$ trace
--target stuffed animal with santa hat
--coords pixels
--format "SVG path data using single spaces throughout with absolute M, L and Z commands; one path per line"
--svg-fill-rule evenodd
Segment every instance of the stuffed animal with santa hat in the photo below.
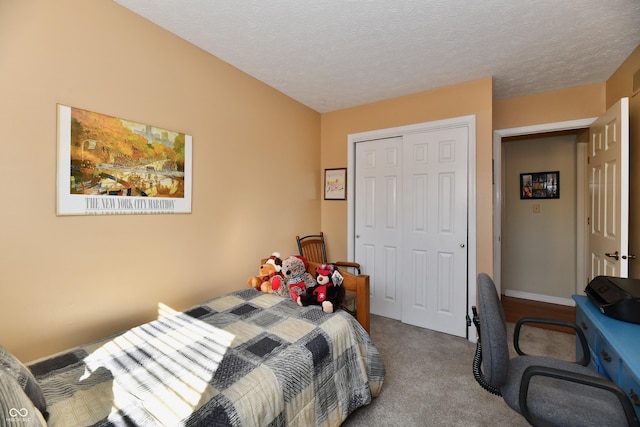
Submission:
M 248 278 L 247 282 L 249 286 L 257 290 L 267 293 L 273 293 L 273 279 L 276 277 L 282 277 L 282 260 L 279 252 L 273 252 L 269 258 L 260 266 L 258 276 L 253 276 Z
M 340 307 L 345 297 L 345 290 L 342 284 L 343 278 L 337 269 L 334 264 L 323 264 L 316 268 L 316 285 L 312 287 L 307 288 L 306 292 L 299 297 L 297 303 L 302 306 L 317 305 L 322 306 L 323 311 L 327 313 L 332 313 Z

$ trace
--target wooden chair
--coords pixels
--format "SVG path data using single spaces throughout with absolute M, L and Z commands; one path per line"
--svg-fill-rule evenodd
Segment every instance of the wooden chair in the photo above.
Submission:
M 300 255 L 306 258 L 307 261 L 321 264 L 328 263 L 323 231 L 318 234 L 300 237 L 296 235 L 296 239 Z M 338 267 L 349 268 L 353 268 L 359 276 L 361 273 L 359 263 L 344 261 L 331 262 Z
M 296 235 L 296 239 L 300 255 L 306 258 L 310 262 L 322 264 L 328 263 L 323 231 L 318 234 L 310 235 L 301 237 Z M 342 308 L 354 315 L 356 311 L 355 293 L 347 290 L 344 302 L 343 301 Z M 353 271 L 357 275 L 361 274 L 360 264 L 355 262 L 341 261 L 331 262 L 339 268 L 341 267 L 345 269 L 349 272 Z

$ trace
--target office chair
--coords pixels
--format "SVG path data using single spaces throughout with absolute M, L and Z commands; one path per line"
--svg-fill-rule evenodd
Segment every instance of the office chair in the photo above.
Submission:
M 478 307 L 473 307 L 474 323 L 478 331 L 477 347 L 473 362 L 474 377 L 485 390 L 503 397 L 507 405 L 523 416 L 532 426 L 640 426 L 627 396 L 617 385 L 587 366 L 590 362 L 590 354 L 584 334 L 575 324 L 547 319 L 524 318 L 515 323 L 514 346 L 518 356 L 510 359 L 505 316 L 493 280 L 484 273 L 480 273 L 477 282 Z M 576 332 L 581 348 L 582 359 L 576 363 L 543 356 L 526 355 L 521 349 L 518 341 L 521 326 L 527 323 L 540 323 L 553 324 L 572 328 Z
M 303 236 L 304 237 L 296 236 L 296 239 L 300 255 L 304 257 L 309 261 L 324 264 L 328 263 L 323 231 L 318 234 Z M 350 291 L 346 291 L 346 295 L 343 302 L 342 308 L 355 316 L 355 292 Z M 341 261 L 331 262 L 339 268 L 351 269 L 359 275 L 361 274 L 360 264 L 355 262 Z

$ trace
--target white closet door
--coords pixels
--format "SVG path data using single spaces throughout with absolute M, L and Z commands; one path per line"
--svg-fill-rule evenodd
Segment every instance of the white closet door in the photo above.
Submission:
M 403 136 L 403 162 L 404 200 L 402 212 L 402 290 L 402 320 L 407 323 L 460 336 L 466 336 L 466 325 L 465 318 L 467 306 L 467 243 L 468 128 L 437 129 Z
M 356 215 L 355 228 L 355 260 L 363 266 L 362 273 L 370 275 L 371 313 L 399 320 L 402 318 L 401 293 L 401 226 L 400 207 L 402 203 L 402 137 L 377 140 L 356 143 L 355 206 Z
M 467 288 L 467 271 L 468 159 L 469 127 L 463 126 L 428 129 L 395 137 L 357 142 L 355 148 L 355 260 L 363 266 L 363 273 L 369 275 L 371 280 L 371 312 L 415 325 L 459 336 L 466 336 Z

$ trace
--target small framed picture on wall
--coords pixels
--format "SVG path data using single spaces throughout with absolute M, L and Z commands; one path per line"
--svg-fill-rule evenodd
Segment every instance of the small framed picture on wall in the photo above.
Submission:
M 520 199 L 558 199 L 560 194 L 559 171 L 552 171 L 548 172 L 544 172 L 526 173 L 520 174 Z
M 346 182 L 347 176 L 346 174 L 347 168 L 334 168 L 332 169 L 325 169 L 324 184 L 324 200 L 346 200 Z

